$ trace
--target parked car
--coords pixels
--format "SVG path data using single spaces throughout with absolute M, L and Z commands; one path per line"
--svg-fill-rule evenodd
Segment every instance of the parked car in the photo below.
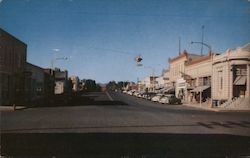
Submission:
M 142 94 L 142 98 L 149 100 L 150 100 L 157 94 L 153 92 L 147 92 L 149 93 L 144 93 Z
M 143 93 L 139 92 L 138 96 L 136 97 L 141 98 L 143 97 Z
M 134 96 L 138 97 L 139 93 L 140 92 L 135 91 L 133 94 Z
M 166 95 L 159 100 L 160 103 L 165 104 L 181 104 L 181 99 L 174 97 L 176 96 L 172 94 L 168 94 Z
M 156 94 L 153 98 L 152 96 L 151 101 L 156 102 L 158 102 L 164 95 L 160 93 Z
M 125 90 L 121 92 L 125 93 L 123 94 L 127 94 L 127 91 Z
M 134 94 L 135 90 L 130 90 L 130 92 L 129 90 L 127 94 L 132 95 Z
M 159 103 L 165 104 L 169 104 L 170 103 L 170 99 L 171 95 L 167 94 L 165 94 L 161 99 L 160 97 Z

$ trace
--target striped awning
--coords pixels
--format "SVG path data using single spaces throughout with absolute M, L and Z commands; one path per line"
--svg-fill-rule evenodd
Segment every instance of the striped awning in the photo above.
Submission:
M 245 85 L 246 83 L 246 76 L 237 76 L 234 82 L 234 85 Z

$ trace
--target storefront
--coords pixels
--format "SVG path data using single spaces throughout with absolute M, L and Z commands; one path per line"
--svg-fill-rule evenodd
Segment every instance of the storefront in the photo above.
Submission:
M 178 79 L 177 80 L 176 89 L 175 93 L 176 91 L 176 97 L 177 97 L 183 100 L 186 100 L 186 80 L 185 80 L 182 78 Z

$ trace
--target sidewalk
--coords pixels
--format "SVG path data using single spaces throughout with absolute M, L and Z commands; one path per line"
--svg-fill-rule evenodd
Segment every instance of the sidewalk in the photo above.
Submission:
M 7 106 L 0 106 L 0 112 L 7 111 L 12 111 L 23 109 L 27 107 L 24 106 L 17 106 L 16 105 L 15 110 L 14 109 L 14 107 L 10 105 L 5 105 Z
M 211 105 L 210 105 L 206 103 L 202 103 L 201 105 L 198 103 L 183 103 L 182 105 L 190 107 L 192 107 L 205 110 L 209 111 L 220 112 L 230 112 L 235 111 L 233 112 L 242 111 L 250 111 L 250 106 L 248 107 L 240 108 L 242 107 L 236 108 L 229 108 L 217 107 L 213 107 L 212 109 Z

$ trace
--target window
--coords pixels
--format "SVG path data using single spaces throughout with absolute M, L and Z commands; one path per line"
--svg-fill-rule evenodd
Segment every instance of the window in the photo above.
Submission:
M 203 80 L 203 85 L 208 85 L 208 87 L 211 83 L 211 77 L 210 76 L 208 77 L 204 77 Z
M 223 87 L 223 78 L 221 76 L 220 83 L 220 88 L 222 91 Z
M 223 80 L 222 71 L 219 71 L 218 74 L 219 83 L 220 89 L 221 91 L 223 88 Z

